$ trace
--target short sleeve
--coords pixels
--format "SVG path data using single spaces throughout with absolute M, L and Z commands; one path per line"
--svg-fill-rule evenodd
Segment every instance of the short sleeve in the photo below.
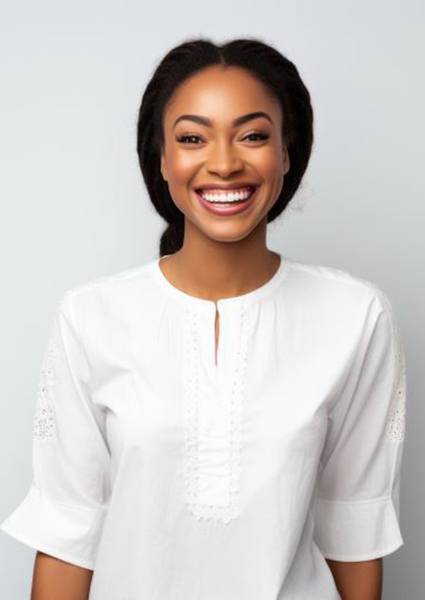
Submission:
M 395 551 L 404 544 L 399 525 L 400 493 L 400 471 L 405 433 L 406 391 L 405 356 L 398 324 L 391 304 L 387 296 L 378 287 L 371 301 L 350 362 L 350 368 L 336 400 L 330 409 L 327 435 L 321 457 L 321 464 L 317 481 L 314 508 L 314 540 L 323 555 L 327 558 L 342 561 L 362 561 L 381 557 Z
M 76 326 L 72 303 L 72 291 L 67 291 L 58 302 L 52 320 L 40 372 L 38 393 L 35 401 L 33 418 L 32 457 L 33 472 L 31 484 L 24 498 L 11 514 L 0 524 L 0 529 L 21 542 L 43 552 L 84 568 L 93 569 L 109 497 L 110 483 L 110 454 L 105 440 L 102 414 L 97 406 L 91 401 L 90 388 L 90 368 L 79 333 Z

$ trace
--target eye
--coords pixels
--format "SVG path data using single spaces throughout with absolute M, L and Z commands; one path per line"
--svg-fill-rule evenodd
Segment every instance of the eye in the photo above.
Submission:
M 180 136 L 176 138 L 179 143 L 186 144 L 191 144 L 198 145 L 202 140 L 199 135 L 193 134 L 186 134 Z M 252 132 L 244 137 L 243 140 L 253 141 L 253 142 L 265 140 L 269 138 L 269 135 L 258 132 Z
M 256 140 L 250 140 L 253 141 L 259 141 L 268 139 L 270 137 L 266 134 L 265 134 L 258 132 L 253 132 L 244 137 L 243 140 L 245 140 L 249 138 L 252 138 L 252 136 L 258 136 Z
M 199 140 L 202 139 L 198 136 L 194 134 L 186 134 L 188 135 L 183 135 L 179 137 L 176 138 L 179 143 L 187 144 L 188 143 L 198 143 L 193 141 L 195 139 Z M 186 141 L 186 140 L 190 140 L 191 141 Z

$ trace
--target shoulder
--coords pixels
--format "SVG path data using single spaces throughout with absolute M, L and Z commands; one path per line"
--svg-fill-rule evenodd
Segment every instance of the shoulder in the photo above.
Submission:
M 64 290 L 57 300 L 57 307 L 59 311 L 70 314 L 71 318 L 82 318 L 85 314 L 87 318 L 109 312 L 125 312 L 130 305 L 142 301 L 146 304 L 152 294 L 152 289 L 153 260 L 144 263 L 105 275 L 95 277 L 77 284 Z
M 375 282 L 348 270 L 329 265 L 314 263 L 309 263 L 288 259 L 288 270 L 291 276 L 292 288 L 311 305 L 324 305 L 333 310 L 340 310 L 344 313 L 351 309 L 357 314 L 367 312 L 372 308 L 378 312 L 391 311 L 391 302 L 385 290 Z

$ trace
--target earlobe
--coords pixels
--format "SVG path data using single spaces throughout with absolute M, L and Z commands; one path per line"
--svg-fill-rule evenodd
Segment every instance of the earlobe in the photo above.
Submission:
M 167 176 L 166 171 L 165 162 L 163 154 L 161 154 L 161 163 L 160 168 L 162 176 L 165 181 L 167 181 Z
M 288 151 L 286 146 L 284 146 L 283 149 L 283 159 L 284 169 L 285 175 L 290 169 L 290 161 Z

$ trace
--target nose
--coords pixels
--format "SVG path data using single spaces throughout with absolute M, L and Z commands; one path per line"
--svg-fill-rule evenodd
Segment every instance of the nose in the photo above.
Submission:
M 225 141 L 215 143 L 210 151 L 207 162 L 207 167 L 209 172 L 224 178 L 228 177 L 233 174 L 239 172 L 243 169 L 243 162 L 238 153 L 238 150 L 233 146 Z

